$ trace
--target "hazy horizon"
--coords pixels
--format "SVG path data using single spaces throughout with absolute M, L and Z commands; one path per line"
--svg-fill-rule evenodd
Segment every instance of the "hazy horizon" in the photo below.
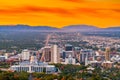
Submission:
M 102 29 L 112 28 L 116 28 L 120 27 L 120 25 L 116 26 L 110 26 L 103 28 L 105 27 L 100 27 L 92 25 L 80 24 L 75 24 L 77 25 L 73 24 L 75 25 L 68 25 L 59 27 L 61 28 L 58 27 L 46 25 L 31 25 L 23 24 L 9 25 L 5 24 L 7 25 L 0 25 L 0 27 L 19 27 L 17 26 L 21 27 L 19 26 L 24 27 L 35 27 L 33 28 L 38 27 L 47 27 L 60 29 L 68 27 L 92 27 Z

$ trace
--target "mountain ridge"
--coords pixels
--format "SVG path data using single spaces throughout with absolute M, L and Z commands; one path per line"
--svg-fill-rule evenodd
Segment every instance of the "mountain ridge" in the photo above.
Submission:
M 119 26 L 115 27 L 103 28 L 99 28 L 95 26 L 87 25 L 75 25 L 63 26 L 65 27 L 58 29 L 60 28 L 57 28 L 49 26 L 36 26 L 22 25 L 0 25 L 0 30 L 4 30 L 2 31 L 6 30 L 10 31 L 8 30 L 46 30 L 51 31 L 52 29 L 52 31 L 56 30 L 61 31 L 61 30 L 66 31 L 64 30 L 75 31 L 87 31 L 94 30 L 92 31 L 106 30 L 117 30 L 118 31 L 119 30 L 120 32 L 120 27 Z

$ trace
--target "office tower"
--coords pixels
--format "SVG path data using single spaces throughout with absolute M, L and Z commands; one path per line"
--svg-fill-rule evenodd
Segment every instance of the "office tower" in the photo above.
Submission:
M 29 60 L 30 58 L 30 51 L 26 49 L 24 49 L 21 54 L 22 58 L 22 60 Z
M 69 44 L 66 44 L 65 47 L 65 52 L 64 50 L 65 54 L 65 57 L 69 57 L 69 55 L 72 55 L 70 56 L 75 57 L 74 50 L 73 51 L 73 46 Z
M 51 49 L 51 63 L 59 63 L 60 62 L 60 58 L 59 49 L 57 45 L 53 45 Z
M 82 49 L 80 52 L 80 61 L 81 63 L 85 63 L 86 56 L 88 58 L 93 56 L 94 52 L 93 50 L 89 49 Z
M 73 51 L 73 46 L 69 44 L 66 44 L 65 47 L 65 51 Z
M 74 52 L 75 58 L 78 59 L 76 60 L 80 62 L 80 47 L 74 47 Z
M 43 54 L 41 58 L 42 61 L 45 62 L 51 62 L 51 46 L 45 46 L 42 53 Z
M 110 48 L 108 46 L 105 51 L 105 60 L 108 61 L 110 60 Z
M 67 53 L 63 52 L 62 57 L 64 60 L 66 58 L 66 54 Z

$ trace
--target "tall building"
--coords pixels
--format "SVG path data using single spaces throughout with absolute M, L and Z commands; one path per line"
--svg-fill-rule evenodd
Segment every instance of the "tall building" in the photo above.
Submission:
M 51 63 L 59 63 L 60 62 L 60 58 L 59 49 L 57 45 L 53 45 L 51 49 Z
M 69 44 L 66 44 L 65 47 L 65 51 L 73 51 L 73 46 Z
M 40 58 L 44 58 L 40 60 L 42 61 L 45 62 L 51 62 L 51 46 L 45 46 L 42 52 L 43 56 Z
M 79 63 L 80 61 L 80 47 L 74 47 L 74 53 L 75 57 Z
M 88 57 L 86 55 L 85 62 L 85 66 L 89 65 L 88 64 Z
M 93 50 L 89 49 L 82 49 L 80 52 L 80 61 L 81 63 L 85 63 L 86 56 L 88 59 L 93 56 L 94 52 Z
M 30 51 L 28 49 L 24 49 L 21 54 L 22 60 L 29 60 L 30 58 Z
M 109 47 L 107 47 L 105 51 L 105 59 L 106 61 L 110 61 L 110 51 L 111 51 Z
M 62 58 L 65 59 L 66 58 L 66 54 L 65 50 L 62 54 Z
M 65 50 L 63 53 L 63 59 L 66 59 L 64 58 L 69 57 L 70 54 L 72 57 L 75 57 L 74 50 L 73 51 L 73 46 L 69 44 L 65 44 L 64 50 Z

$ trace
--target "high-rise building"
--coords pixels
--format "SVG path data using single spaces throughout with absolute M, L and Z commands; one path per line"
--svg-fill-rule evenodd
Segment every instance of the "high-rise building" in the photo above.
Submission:
M 60 58 L 59 49 L 57 45 L 53 45 L 51 49 L 51 63 L 59 63 L 60 62 Z
M 111 51 L 109 47 L 107 47 L 105 51 L 105 60 L 108 61 L 110 60 L 110 51 Z
M 74 47 L 74 55 L 78 62 L 80 62 L 80 47 Z
M 30 58 L 30 51 L 28 49 L 24 49 L 21 54 L 22 60 L 29 60 Z
M 89 60 L 89 57 L 92 57 L 94 53 L 94 51 L 90 49 L 82 49 L 80 52 L 80 61 L 81 63 L 85 63 L 86 56 Z
M 47 62 L 51 62 L 51 46 L 45 46 L 42 53 L 42 54 L 45 56 L 41 57 L 45 59 L 42 61 Z
M 66 44 L 65 47 L 65 52 L 64 50 L 65 54 L 65 57 L 69 57 L 70 54 L 72 57 L 75 57 L 73 46 L 69 44 Z
M 73 46 L 69 44 L 66 44 L 65 47 L 65 51 L 73 51 Z
M 66 58 L 66 54 L 65 50 L 62 54 L 62 58 L 65 59 Z

